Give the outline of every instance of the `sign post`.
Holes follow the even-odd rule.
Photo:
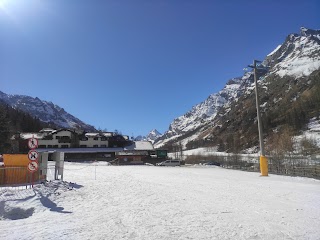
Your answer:
[[[35,150],[38,146],[38,139],[37,139],[33,137],[28,140],[28,146],[30,150],[28,153],[28,159],[30,160],[28,166],[27,165],[27,170],[31,173],[31,177],[32,189],[33,187],[34,183],[34,179],[33,176],[34,172],[38,170],[39,166],[38,160],[39,156],[39,153]]]

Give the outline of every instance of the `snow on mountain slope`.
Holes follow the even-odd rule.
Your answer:
[[[267,59],[270,63],[270,58],[276,63],[271,72],[276,74],[282,77],[286,75],[293,76],[297,78],[310,75],[314,71],[320,68],[320,51],[319,47],[320,43],[320,31],[306,29],[302,26],[300,35],[296,34],[290,34],[287,38],[285,42],[281,47],[274,50],[274,52],[268,55]]]
[[[174,120],[170,127],[173,131],[177,133],[186,132],[194,129],[201,125],[202,121],[213,119],[216,115],[220,107],[224,106],[228,101],[233,100],[238,96],[238,90],[241,85],[241,79],[237,79],[235,78],[230,81],[225,87],[225,88],[217,93],[211,95],[203,102],[193,107],[189,112],[182,116]]]
[[[307,126],[307,130],[303,132],[304,133],[300,135],[295,137],[295,141],[299,143],[303,139],[307,139],[312,142],[320,148],[320,120],[315,119],[317,118],[314,118],[310,119],[308,124]],[[319,157],[320,159],[320,155],[319,153]]]
[[[246,72],[243,77],[230,80],[222,90],[217,93],[211,94],[206,100],[201,103],[196,105],[189,111],[185,114],[173,120],[168,129],[155,143],[155,147],[160,147],[166,143],[172,141],[184,135],[184,144],[200,135],[199,131],[195,130],[205,126],[208,122],[212,122],[219,117],[219,110],[223,109],[227,112],[234,101],[237,101],[240,96],[245,93],[250,94],[254,88],[252,84],[253,80],[252,72]],[[281,77],[287,75],[297,78],[309,76],[314,71],[320,68],[320,30],[313,30],[305,28],[301,28],[300,35],[296,34],[291,34],[286,38],[285,42],[277,47],[270,53],[266,57],[262,64],[270,66],[269,74],[275,74]]]
[[[155,140],[162,136],[162,134],[155,129],[154,129],[150,131],[147,136],[138,136],[134,139],[137,141],[149,141],[153,143]]]
[[[201,103],[196,105],[188,112],[184,115],[177,118],[170,124],[169,129],[163,136],[156,140],[156,147],[160,147],[167,142],[180,136],[188,132],[195,130],[200,127],[211,121],[216,117],[219,110],[223,107],[228,108],[232,101],[237,101],[238,97],[242,95],[244,90],[247,85],[251,83],[253,79],[252,72],[247,72],[243,77],[239,78],[234,78],[230,80],[222,90],[217,93],[211,94],[206,100]],[[184,142],[185,145],[188,141],[198,137],[194,136]]]
[[[154,129],[151,131],[150,132],[147,136],[146,138],[150,141],[154,141],[156,139],[160,136],[161,136],[161,133],[159,132],[155,129]]]
[[[51,102],[43,101],[38,98],[34,98],[29,96],[19,95],[9,95],[4,93],[0,91],[0,99],[10,106],[14,108],[28,113],[32,116],[39,118],[41,121],[49,123],[49,122],[53,123],[58,126],[65,128],[78,128],[86,130],[93,130],[94,127],[83,122],[77,118],[72,115],[68,113],[62,108],[56,105]]]
[[[268,57],[269,56],[271,56],[280,49],[282,45],[278,45],[276,49],[275,49],[270,53],[266,56]]]

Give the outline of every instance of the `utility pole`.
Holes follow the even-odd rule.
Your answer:
[[[254,77],[256,104],[257,113],[258,127],[259,134],[260,152],[260,168],[261,176],[268,176],[268,162],[266,156],[265,158],[265,153],[263,136],[263,132],[261,116],[260,109],[259,96],[258,92],[257,73],[257,63],[261,62],[257,60],[254,60],[253,65],[249,65],[249,67],[253,68],[254,72]]]
[[[263,157],[265,154],[264,147],[263,134],[262,123],[260,109],[259,95],[258,91],[257,76],[257,60],[254,60],[253,66],[254,72],[254,78],[255,88],[256,106],[257,112],[258,126],[259,136],[260,148],[260,152]]]

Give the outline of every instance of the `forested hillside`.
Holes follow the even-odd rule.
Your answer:
[[[38,119],[24,112],[15,109],[9,106],[2,102],[0,102],[0,153],[11,153],[11,146],[10,139],[15,133],[20,132],[37,132],[45,127],[55,127],[50,124],[44,123]]]
[[[315,118],[319,119],[320,115],[320,71],[316,71],[303,81],[288,77],[281,78],[277,76],[270,76],[260,90],[260,94],[262,109],[262,117],[264,133],[265,139],[274,132],[282,131],[285,129],[289,130],[291,135],[297,135],[305,129],[310,119]],[[210,135],[205,139],[192,141],[187,144],[187,148],[194,148],[205,145],[210,146],[218,146],[220,151],[237,152],[258,145],[258,131],[256,118],[255,95],[250,93],[249,95],[244,95],[236,102],[231,106],[231,110],[220,119],[219,121],[212,125],[208,125],[206,133]]]

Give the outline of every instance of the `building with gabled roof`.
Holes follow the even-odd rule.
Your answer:
[[[29,150],[27,146],[27,140],[33,137],[38,139],[38,147],[37,151],[42,152],[54,153],[55,152],[64,152],[65,160],[70,161],[97,160],[112,161],[121,159],[125,160],[120,164],[143,164],[144,160],[150,159],[152,154],[154,157],[154,148],[151,142],[147,141],[130,141],[128,136],[121,135],[111,132],[92,132],[88,133],[84,132],[78,132],[68,129],[61,129],[57,130],[53,129],[44,129],[36,133],[22,133],[14,135],[13,139],[11,139],[17,143],[16,153],[27,153]]]

